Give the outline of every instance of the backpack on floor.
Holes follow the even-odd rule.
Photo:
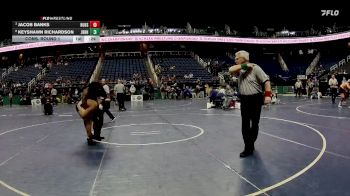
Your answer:
[[[47,115],[52,115],[53,113],[53,108],[52,104],[47,102],[47,103],[44,104],[44,114]]]

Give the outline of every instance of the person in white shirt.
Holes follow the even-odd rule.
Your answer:
[[[53,102],[53,104],[57,104],[57,90],[54,88],[51,89],[51,94]]]
[[[295,97],[297,97],[298,94],[300,98],[301,97],[302,85],[301,81],[300,80],[299,78],[295,84],[295,93],[296,93]]]
[[[125,87],[121,80],[118,80],[118,83],[115,85],[114,90],[117,95],[117,99],[119,104],[119,110],[121,111],[125,111],[126,109],[124,105],[124,99]]]
[[[338,86],[338,82],[336,78],[335,77],[334,73],[329,80],[329,83],[328,83],[330,87],[332,100],[332,103],[335,104],[335,100],[337,95]]]
[[[131,85],[130,90],[131,95],[133,95],[136,91],[136,89],[134,85]]]
[[[226,90],[224,90],[226,89],[220,86],[219,90],[219,94],[221,94],[225,95]]]
[[[13,94],[12,91],[10,91],[8,96],[9,98],[10,107],[12,107],[13,98]]]

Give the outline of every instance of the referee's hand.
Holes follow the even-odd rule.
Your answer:
[[[265,105],[271,104],[271,99],[272,101],[271,97],[265,97],[264,102]]]
[[[265,106],[266,105],[271,104],[272,98],[267,96],[265,96],[264,101]]]

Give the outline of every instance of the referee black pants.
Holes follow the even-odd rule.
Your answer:
[[[263,95],[259,93],[260,94],[250,95],[241,95],[241,106],[242,128],[242,132],[243,138],[245,145],[245,151],[246,151],[250,152],[254,150],[254,144],[257,138],[259,129],[259,125],[261,110],[263,103]]]
[[[124,93],[117,93],[117,98],[119,106],[119,110],[124,109],[125,109],[124,102],[125,97],[124,99]]]
[[[337,88],[331,88],[331,91],[332,103],[335,103],[335,100],[337,96]]]
[[[104,112],[105,111],[98,109],[94,115],[92,121],[93,119],[93,124],[94,136],[95,138],[99,138],[101,134],[101,131],[103,126],[104,114],[103,116]]]
[[[109,118],[113,120],[115,118],[113,114],[111,113],[109,109],[110,109],[110,101],[103,101],[102,103],[104,112],[109,116]]]
[[[296,88],[296,98],[297,96],[301,97],[301,93],[302,89],[300,88]]]

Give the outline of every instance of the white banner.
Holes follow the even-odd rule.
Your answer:
[[[31,102],[32,106],[36,106],[41,105],[41,100],[39,99],[35,99],[31,100]]]
[[[93,39],[89,36],[84,37],[84,42],[38,42],[22,44],[0,47],[0,53],[19,50],[26,49],[43,47],[64,45],[77,44],[89,43],[94,42],[102,43],[109,42],[205,42],[228,43],[258,44],[292,44],[311,43],[332,41],[337,40],[350,38],[350,32],[342,32],[344,33],[332,34],[323,36],[311,37],[287,38],[242,38],[236,37],[214,36],[192,35],[126,35],[118,36],[100,37],[100,39]]]
[[[306,80],[306,75],[297,75],[297,79],[304,80]]]
[[[143,95],[131,95],[131,102],[143,102]]]

